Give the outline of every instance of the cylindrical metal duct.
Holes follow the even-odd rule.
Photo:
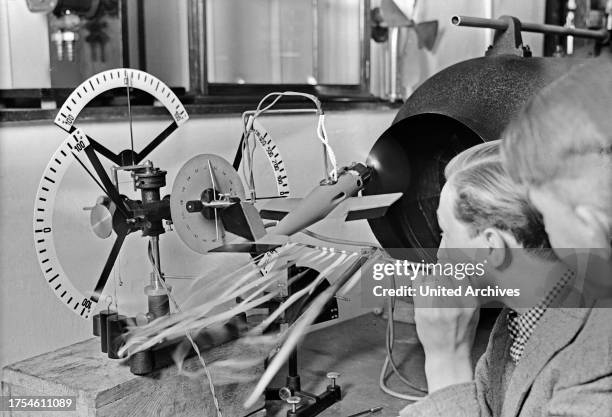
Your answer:
[[[530,97],[544,87],[565,74],[573,67],[586,61],[563,58],[524,58],[516,56],[505,55],[479,58],[461,62],[441,71],[430,78],[417,89],[400,109],[391,127],[384,132],[370,151],[367,163],[376,170],[363,194],[367,195],[394,192],[404,192],[404,196],[392,206],[384,217],[369,221],[370,227],[381,245],[387,248],[414,248],[413,255],[421,259],[431,260],[430,252],[418,252],[419,248],[437,248],[440,239],[436,213],[440,191],[444,183],[444,167],[454,155],[480,142],[499,139],[504,128]]]

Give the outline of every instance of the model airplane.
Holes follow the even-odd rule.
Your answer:
[[[225,231],[245,239],[240,243],[230,242],[214,248],[210,252],[243,252],[258,253],[268,251],[287,242],[288,237],[305,229],[323,219],[337,219],[343,221],[348,221],[375,218],[385,215],[387,209],[401,197],[403,193],[395,193],[366,196],[357,196],[367,183],[373,173],[373,169],[360,163],[356,163],[341,169],[335,182],[323,181],[309,192],[304,198],[285,198],[268,201],[258,213],[253,203],[234,196],[224,196],[213,190],[204,191],[200,200],[186,201],[186,211],[194,215],[200,214],[209,219],[219,219]],[[275,226],[267,228],[263,220],[279,221]]]

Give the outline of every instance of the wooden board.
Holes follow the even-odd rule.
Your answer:
[[[128,365],[119,360],[112,360],[100,351],[100,340],[95,338],[7,366],[3,370],[2,395],[60,395],[77,397],[77,412],[64,412],[60,413],[46,412],[30,413],[21,411],[2,415],[20,417],[39,416],[52,417],[59,416],[108,417],[113,416],[130,417],[171,416],[176,417],[217,416],[207,380],[204,376],[194,379],[178,374],[176,366],[172,366],[144,377],[139,377],[130,373]],[[243,416],[249,412],[241,407],[253,384],[229,383],[217,380],[213,370],[213,379],[224,417]],[[244,345],[236,346],[233,341],[202,353],[207,363],[222,359],[248,355]],[[203,369],[196,357],[185,361],[185,369],[195,371]],[[251,370],[256,381],[263,372],[263,362]],[[259,408],[264,405],[263,398],[253,409]]]

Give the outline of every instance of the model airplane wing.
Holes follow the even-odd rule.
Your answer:
[[[330,219],[340,219],[348,221],[375,218],[380,217],[385,215],[389,207],[401,197],[403,193],[391,193],[387,194],[383,194],[348,198],[338,205],[327,217]]]

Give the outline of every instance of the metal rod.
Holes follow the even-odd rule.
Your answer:
[[[291,354],[288,363],[288,375],[291,377],[295,377],[299,376],[298,371],[298,358],[297,347]]]
[[[126,80],[127,84],[126,88],[127,94],[128,116],[129,116],[130,138],[131,154],[132,160],[132,164],[134,164],[134,149],[133,126],[133,122],[131,110],[131,103],[130,90],[131,82],[130,77],[128,77],[126,72]]]
[[[151,236],[150,239],[152,249],[152,253],[154,264],[154,268],[161,272],[160,254],[159,245],[159,236]],[[158,280],[164,278],[158,278],[156,273],[151,275],[151,286],[157,290],[163,288]]]
[[[595,39],[602,41],[606,40],[609,35],[607,29],[594,30],[570,28],[554,25],[525,22],[521,22],[521,31],[528,32],[548,34],[552,34],[577,37]],[[451,19],[452,24],[456,26],[487,28],[499,30],[506,30],[508,27],[508,22],[500,19],[489,19],[476,17],[455,15]]]

